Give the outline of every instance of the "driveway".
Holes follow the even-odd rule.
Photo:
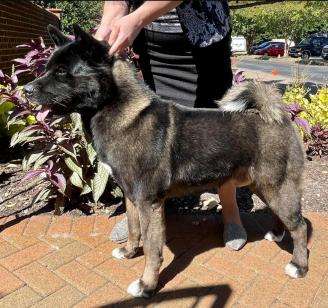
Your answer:
[[[236,66],[239,70],[248,70],[271,74],[272,70],[276,70],[279,76],[293,80],[297,73],[300,74],[302,80],[313,83],[318,84],[326,84],[328,81],[328,66],[323,66],[303,65],[292,63],[288,63],[275,61],[240,58]]]

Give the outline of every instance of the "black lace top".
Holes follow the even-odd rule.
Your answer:
[[[147,29],[160,32],[173,32],[178,33],[183,31],[193,46],[205,47],[210,45],[223,39],[231,29],[231,22],[227,0],[184,0],[176,9],[169,12],[146,26]],[[136,6],[140,5],[144,1],[136,0],[128,0],[129,4]]]

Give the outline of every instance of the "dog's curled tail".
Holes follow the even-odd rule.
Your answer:
[[[275,86],[266,84],[261,82],[252,81],[248,82],[245,82],[231,88],[223,98],[223,99],[217,102],[220,110],[228,112],[243,112],[248,109],[256,109],[264,121],[270,123],[275,122],[282,123],[286,113],[282,107],[282,98],[278,90]]]

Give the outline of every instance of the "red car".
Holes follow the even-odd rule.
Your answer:
[[[278,56],[278,55],[282,56],[284,55],[285,47],[285,43],[277,42],[271,42],[263,48],[258,49],[254,51],[254,54],[257,55],[263,55],[274,56]]]

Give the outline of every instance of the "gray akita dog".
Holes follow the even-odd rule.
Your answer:
[[[146,260],[143,276],[128,287],[128,292],[135,296],[150,296],[157,287],[162,259],[162,251],[165,240],[164,202],[166,198],[217,187],[227,181],[231,181],[238,187],[247,186],[263,200],[272,210],[274,218],[274,228],[265,237],[271,241],[281,241],[285,228],[290,231],[294,244],[293,257],[284,270],[292,278],[304,277],[308,269],[307,238],[307,227],[301,212],[301,181],[304,163],[302,146],[289,118],[283,109],[279,93],[271,86],[255,82],[245,83],[230,90],[220,103],[218,109],[191,109],[163,100],[149,89],[137,78],[134,70],[124,59],[108,57],[109,46],[104,42],[99,42],[76,26],[75,31],[75,40],[71,41],[54,27],[49,27],[49,32],[57,48],[49,61],[44,75],[25,86],[26,95],[42,104],[49,105],[55,113],[61,114],[73,111],[81,113],[85,126],[90,130],[99,159],[108,165],[113,176],[124,192],[128,216],[129,236],[126,247],[113,250],[113,256],[120,259],[131,258],[136,254],[141,236]]]

